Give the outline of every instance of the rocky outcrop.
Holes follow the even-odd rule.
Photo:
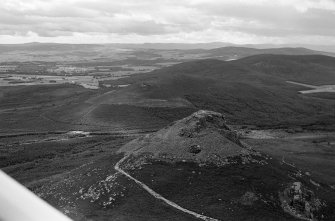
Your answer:
[[[301,182],[293,182],[290,186],[285,189],[280,195],[280,199],[284,210],[294,216],[301,219],[308,220],[316,220],[314,214],[316,212],[323,206],[324,206],[322,202],[318,199],[317,199],[312,191],[303,186]]]
[[[252,153],[249,149],[245,148],[240,142],[237,133],[229,128],[226,124],[224,116],[219,113],[211,111],[200,110],[185,118],[175,122],[171,125],[157,132],[138,139],[136,139],[122,147],[118,152],[124,152],[130,154],[149,154],[156,158],[182,160],[188,160],[200,162],[209,162],[217,164],[221,164],[226,162],[224,158],[241,155],[248,155]]]

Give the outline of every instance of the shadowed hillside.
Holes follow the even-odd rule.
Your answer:
[[[305,56],[270,55],[258,55],[239,60],[227,62],[216,60],[202,60],[184,63],[169,67],[146,74],[139,75],[117,81],[116,84],[132,84],[117,92],[113,99],[120,100],[126,96],[137,96],[138,99],[165,100],[185,99],[198,109],[208,109],[227,114],[228,122],[235,124],[252,124],[260,126],[273,126],[284,127],[292,125],[308,126],[313,128],[330,126],[334,125],[334,102],[330,100],[317,98],[297,93],[303,87],[286,83],[290,80],[304,83],[325,84],[335,84],[335,58],[317,55]]]
[[[274,48],[260,49],[245,47],[221,47],[223,48],[218,48],[209,50],[208,52],[213,56],[220,57],[228,59],[234,59],[246,57],[256,55],[264,54],[285,55],[313,55],[318,54],[323,55],[334,56],[334,54],[326,52],[316,51],[304,48],[284,48],[286,47],[280,48]]]
[[[335,59],[332,57],[318,55],[300,56],[291,56],[269,55],[258,55],[244,58],[235,62],[239,64],[242,63],[249,66],[254,70],[276,77],[282,78],[284,80],[289,80],[301,82],[307,84],[321,85],[326,84],[335,84]]]

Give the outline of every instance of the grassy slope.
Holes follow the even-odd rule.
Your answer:
[[[125,105],[109,103],[108,99],[113,99],[114,94],[109,92],[105,89],[95,90],[90,90],[74,85],[62,84],[64,85],[32,86],[4,87],[0,88],[0,133],[35,132],[35,131],[80,130],[92,131],[96,130],[105,131],[122,130],[133,129],[156,130],[169,124],[170,122],[187,116],[195,111],[194,107],[182,105],[178,105],[178,102],[173,102],[166,106],[162,105],[152,106],[150,101],[144,106]],[[104,97],[107,91],[107,102],[103,100],[95,103],[90,102],[91,97]]]
[[[134,76],[127,79],[122,79],[114,84],[127,83],[133,84],[119,91],[115,96],[122,96],[123,93],[140,95],[144,98],[157,99],[185,98],[199,109],[208,109],[218,111],[226,114],[230,122],[236,124],[252,124],[263,126],[318,125],[322,128],[334,125],[333,108],[334,102],[330,100],[325,100],[299,94],[298,92],[303,87],[285,83],[290,80],[313,84],[335,84],[335,58],[316,55],[306,56],[262,55],[258,55],[243,59],[229,62],[214,60],[202,60],[184,63],[155,71],[151,73]]]
[[[80,86],[67,84],[62,84],[60,85],[45,85],[27,86],[5,87],[0,88],[2,95],[0,98],[0,119],[1,123],[0,128],[1,133],[23,132],[34,131],[43,131],[66,130],[75,129],[71,125],[51,120],[44,115],[51,110],[58,108],[67,109],[69,104],[77,103],[81,103],[97,92],[86,89]]]

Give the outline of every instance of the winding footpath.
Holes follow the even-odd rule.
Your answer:
[[[171,201],[165,198],[153,190],[145,184],[140,181],[136,179],[126,172],[120,168],[120,164],[125,161],[128,157],[128,155],[127,155],[120,160],[120,161],[115,164],[114,169],[127,177],[132,180],[140,186],[155,198],[165,202],[167,204],[183,212],[193,216],[199,219],[201,219],[207,221],[220,221],[220,220],[203,215],[197,213],[193,211],[186,209]]]

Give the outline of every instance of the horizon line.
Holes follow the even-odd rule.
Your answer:
[[[293,46],[294,45],[300,46],[304,45],[313,46],[331,46],[335,47],[335,45],[331,44],[327,45],[328,44],[313,44],[293,43],[247,43],[241,44],[226,42],[221,42],[217,41],[211,42],[192,42],[188,43],[182,42],[146,42],[136,43],[118,42],[98,43],[81,43],[61,42],[45,42],[31,41],[33,42],[13,43],[0,43],[0,45],[14,45],[35,44],[61,44],[82,45],[101,45],[116,44],[123,45],[121,44],[128,45],[135,45],[156,44],[177,44],[186,45],[207,44],[225,44],[233,46],[236,45],[236,46],[255,45],[275,45],[273,46],[289,45]]]

